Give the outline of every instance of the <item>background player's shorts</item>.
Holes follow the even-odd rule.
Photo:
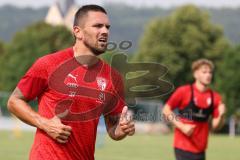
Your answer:
[[[205,152],[198,153],[194,153],[186,151],[176,148],[173,150],[175,150],[175,154],[176,160],[205,160]]]

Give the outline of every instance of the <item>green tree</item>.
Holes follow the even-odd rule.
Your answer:
[[[0,55],[1,57],[4,53],[4,44],[1,40],[0,42]]]
[[[196,7],[192,5],[188,5],[177,9],[176,11],[169,16],[163,19],[155,19],[148,25],[142,38],[140,42],[139,49],[134,58],[132,59],[139,61],[148,61],[157,62],[162,64],[168,67],[169,71],[165,78],[169,79],[176,86],[192,81],[191,66],[192,61],[199,58],[208,58],[212,60],[218,64],[222,59],[222,55],[225,49],[229,47],[229,43],[224,37],[222,29],[218,26],[211,23],[209,17],[207,13],[202,11]]]
[[[225,103],[226,103],[228,114],[230,115],[239,110],[240,102],[239,96],[240,84],[239,82],[240,78],[240,72],[237,71],[237,68],[239,68],[240,60],[240,44],[239,46],[229,49],[223,56],[224,61],[219,65],[219,69],[217,73],[216,74],[216,85],[220,92],[222,92],[223,98]]]
[[[1,60],[5,53],[5,45],[0,39],[0,63],[1,61]]]
[[[73,45],[73,37],[70,31],[68,31],[64,26],[58,26],[54,27],[43,22],[38,22],[17,33],[13,39],[7,47],[7,52],[3,57],[3,62],[2,66],[0,70],[1,71],[0,84],[2,84],[2,89],[6,91],[12,90],[16,85],[19,80],[36,59],[46,54],[54,52],[60,49],[66,48]]]
[[[0,41],[0,64],[1,64],[1,67],[0,68],[2,68],[2,64],[3,64],[3,58],[5,53],[5,44],[2,41]],[[0,91],[2,87],[2,84],[0,83]],[[1,78],[2,74],[0,74],[0,78]],[[0,71],[2,71],[0,70]],[[1,73],[1,72],[0,72]]]

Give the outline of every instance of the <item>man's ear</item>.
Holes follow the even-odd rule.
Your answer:
[[[194,79],[197,79],[197,70],[195,70],[194,72],[193,70],[193,75]]]
[[[83,40],[83,30],[78,26],[74,26],[72,31],[74,35],[76,38],[77,39],[81,40],[82,38]]]

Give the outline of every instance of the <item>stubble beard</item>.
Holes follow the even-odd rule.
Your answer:
[[[95,46],[88,42],[89,41],[84,41],[84,45],[88,48],[89,48],[90,51],[96,56],[103,54],[106,50],[106,47],[102,49],[100,49],[96,46],[99,44],[96,44]]]

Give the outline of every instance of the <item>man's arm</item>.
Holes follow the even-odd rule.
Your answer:
[[[224,115],[226,111],[226,109],[225,104],[221,103],[220,105],[219,103],[218,110],[218,114],[219,112],[218,117],[212,119],[212,126],[213,130],[216,130],[221,129],[222,125],[223,126],[225,119],[224,120]]]
[[[105,122],[107,130],[108,133],[110,137],[114,140],[120,140],[124,138],[128,135],[128,136],[132,136],[135,132],[135,127],[134,122],[132,118],[133,117],[128,116],[128,110],[127,106],[125,106],[122,111],[121,115],[114,115],[116,116],[111,115],[107,115],[103,118],[105,118]]]
[[[16,87],[16,88],[11,95],[8,101],[8,107],[9,111],[19,118],[19,119],[28,124],[38,128],[45,131],[49,136],[56,140],[60,143],[66,143],[71,131],[71,127],[65,125],[61,123],[60,119],[56,116],[55,117],[51,119],[47,119],[41,116],[31,108],[31,107],[27,102],[25,98],[18,87]]]
[[[162,111],[165,119],[166,120],[171,123],[176,127],[182,131],[185,135],[190,136],[191,136],[193,132],[195,127],[196,127],[195,125],[187,124],[185,124],[178,120],[177,116],[176,115],[171,109],[171,107],[167,104],[166,104],[163,109]]]

